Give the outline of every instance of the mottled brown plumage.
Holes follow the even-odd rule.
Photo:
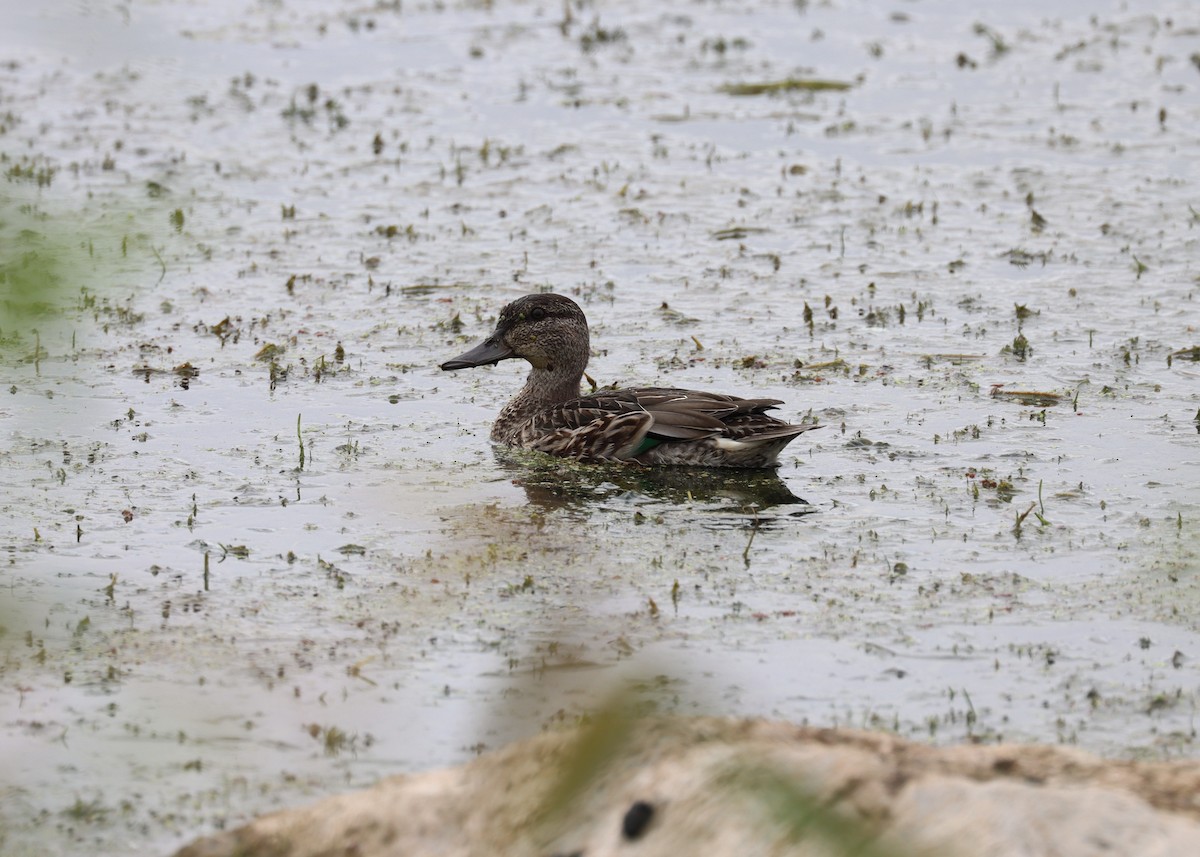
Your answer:
[[[589,333],[585,315],[571,299],[555,294],[527,295],[503,308],[494,334],[471,350],[441,365],[443,371],[492,364],[504,359],[523,358],[533,366],[524,388],[500,412],[490,434],[494,441],[586,461],[626,461],[646,464],[741,467],[775,467],[780,451],[798,435],[818,426],[789,424],[764,413],[782,402],[774,399],[749,399],[699,391],[656,387],[607,390],[581,397],[579,385],[589,357]]]

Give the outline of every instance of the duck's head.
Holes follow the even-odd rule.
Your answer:
[[[441,370],[454,370],[492,364],[511,358],[524,358],[536,369],[552,372],[582,372],[587,362],[589,350],[589,335],[586,317],[575,302],[564,296],[548,293],[527,295],[509,304],[501,311],[495,331],[483,342],[455,358],[441,364]]]

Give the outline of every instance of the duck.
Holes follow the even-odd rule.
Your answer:
[[[523,359],[532,366],[524,386],[500,411],[489,433],[495,443],[588,462],[616,462],[653,466],[766,468],[778,466],[780,451],[801,434],[819,427],[816,423],[791,424],[766,413],[784,402],[774,398],[752,398],[669,387],[641,387],[601,390],[582,396],[580,386],[590,355],[589,327],[585,314],[572,299],[552,292],[525,295],[503,307],[492,334],[465,353],[439,364],[443,372],[496,364],[507,359]]]

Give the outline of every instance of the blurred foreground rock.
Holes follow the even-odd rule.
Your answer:
[[[528,857],[638,855],[729,857],[755,855],[840,855],[870,839],[862,855],[957,855],[961,857],[1122,855],[1188,857],[1200,854],[1200,762],[1144,763],[1104,760],[1082,752],[1048,746],[926,746],[881,733],[796,727],[785,723],[705,719],[640,721],[626,728],[545,734],[493,752],[461,767],[387,779],[368,790],[265,816],[239,829],[199,840],[178,852],[177,857],[333,857],[482,856]],[[590,767],[598,756],[610,760],[601,768]]]

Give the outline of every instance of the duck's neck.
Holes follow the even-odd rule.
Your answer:
[[[564,365],[542,368],[533,367],[523,388],[501,411],[492,427],[492,439],[512,443],[515,435],[519,433],[537,413],[580,396],[580,384],[583,372],[583,366],[576,368]]]

